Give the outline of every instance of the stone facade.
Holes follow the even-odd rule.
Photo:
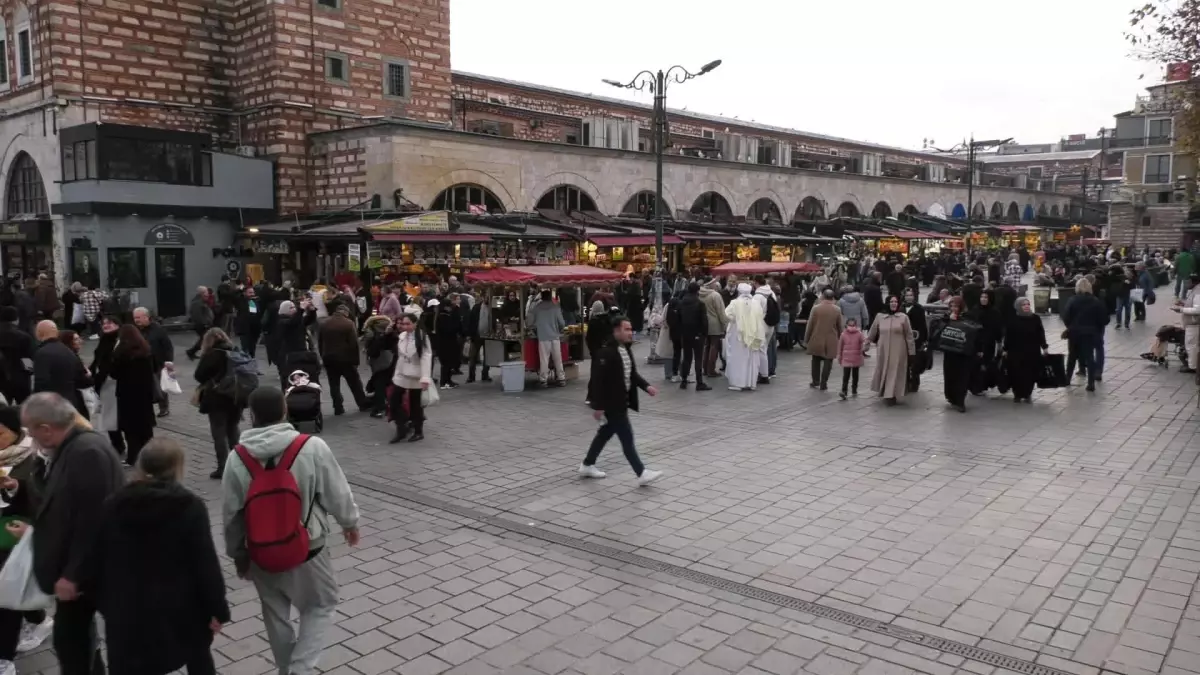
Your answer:
[[[1182,247],[1186,235],[1182,230],[1188,219],[1189,204],[1177,204],[1147,205],[1139,212],[1130,202],[1112,203],[1109,213],[1109,237],[1114,245],[1167,250]]]
[[[543,196],[558,185],[573,185],[591,197],[602,213],[615,214],[637,193],[655,190],[655,164],[651,154],[589,147],[569,147],[397,123],[318,134],[313,137],[318,193],[326,196],[328,207],[364,202],[379,194],[386,207],[396,191],[426,209],[444,189],[460,184],[474,184],[489,189],[509,211],[531,211]],[[855,205],[860,213],[869,213],[877,202],[886,202],[894,214],[911,205],[923,213],[938,205],[948,214],[967,199],[967,186],[764,166],[714,160],[671,156],[664,168],[664,198],[670,211],[688,210],[699,195],[713,191],[727,200],[735,216],[745,215],[756,200],[771,199],[786,220],[791,220],[806,196],[823,202],[827,213],[833,212],[845,201]],[[975,188],[975,199],[980,207],[1015,204],[1019,210],[1069,206],[1066,196],[1011,189]]]
[[[1057,160],[1053,159],[1038,159],[1036,154],[1028,160],[1019,155],[991,158],[984,162],[986,174],[993,175],[1015,176],[1020,175],[1028,176],[1031,167],[1040,167],[1042,172],[1040,180],[1042,190],[1078,197],[1083,196],[1083,176],[1086,169],[1088,176],[1088,183],[1093,189],[1099,180],[1103,170],[1101,155],[1097,153],[1095,157]],[[1031,186],[1037,180],[1028,178],[1028,185]]]

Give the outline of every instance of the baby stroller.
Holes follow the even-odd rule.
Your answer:
[[[291,354],[288,361],[290,385],[285,394],[289,422],[298,428],[302,425],[312,424],[314,434],[323,431],[323,420],[320,381],[321,363],[317,354],[311,351]]]
[[[1181,363],[1181,367],[1185,369],[1189,367],[1187,350],[1185,344],[1185,332],[1182,327],[1171,325],[1164,325],[1158,329],[1150,352],[1141,354],[1142,358],[1164,367],[1168,366],[1167,357],[1168,345],[1175,345],[1175,353]]]

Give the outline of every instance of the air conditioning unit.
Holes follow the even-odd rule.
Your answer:
[[[256,157],[256,150],[254,146],[245,145],[241,145],[236,147],[235,152],[237,155],[245,157]]]

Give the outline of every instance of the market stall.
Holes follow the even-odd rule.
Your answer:
[[[716,277],[734,275],[739,277],[783,273],[812,274],[818,273],[823,269],[819,264],[812,262],[781,262],[759,261],[757,262],[733,262],[720,265],[711,270],[712,275]]]
[[[481,336],[485,342],[484,361],[487,366],[501,368],[504,391],[521,391],[524,387],[525,372],[538,370],[539,358],[537,339],[525,322],[528,292],[531,286],[556,288],[573,287],[578,305],[582,307],[584,300],[582,288],[618,282],[624,277],[621,272],[583,265],[564,265],[560,266],[524,266],[500,267],[466,273],[466,283],[485,289],[493,296],[496,290],[503,292],[514,290],[518,294],[519,307],[518,316],[501,325],[490,334]],[[580,323],[567,326],[562,337],[562,354],[564,366],[570,366],[587,358],[585,343],[585,324],[580,311]],[[492,296],[481,301],[492,303]]]

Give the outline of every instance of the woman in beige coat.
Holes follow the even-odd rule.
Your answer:
[[[915,342],[908,317],[901,309],[900,299],[893,294],[886,301],[884,311],[878,315],[870,329],[868,339],[878,345],[878,361],[872,378],[871,389],[883,397],[888,406],[896,405],[898,399],[906,395],[908,360],[915,355]]]

